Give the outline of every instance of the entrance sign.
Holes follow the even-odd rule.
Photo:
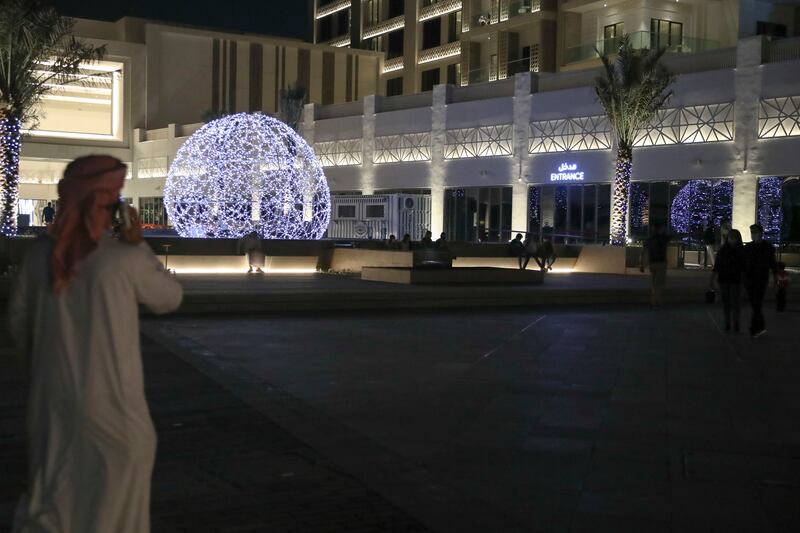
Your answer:
[[[556,172],[550,174],[550,182],[563,181],[584,181],[584,172],[578,170],[578,167],[576,163],[571,163],[563,162],[558,168]]]

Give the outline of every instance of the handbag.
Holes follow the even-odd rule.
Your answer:
[[[708,304],[714,304],[716,299],[716,291],[713,289],[708,289],[705,293],[705,302]]]

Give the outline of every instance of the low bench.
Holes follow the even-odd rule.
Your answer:
[[[249,263],[246,255],[171,255],[158,254],[157,256],[163,265],[179,274],[208,273],[243,273],[249,269]],[[299,272],[312,272],[317,270],[318,256],[266,256],[264,265],[262,269],[266,272],[284,273]]]

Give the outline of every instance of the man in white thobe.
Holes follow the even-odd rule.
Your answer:
[[[70,163],[59,185],[59,210],[49,236],[39,239],[28,251],[10,303],[11,331],[30,370],[31,384],[28,409],[29,487],[17,508],[14,533],[145,533],[149,531],[150,482],[156,447],[156,436],[145,398],[139,338],[138,306],[141,302],[156,314],[176,310],[182,299],[182,288],[164,269],[141,238],[141,227],[135,209],[129,208],[130,224],[122,229],[119,241],[108,234],[124,180],[125,165],[110,156],[87,156]]]

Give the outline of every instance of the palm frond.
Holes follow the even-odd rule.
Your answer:
[[[106,47],[97,47],[83,42],[72,36],[74,22],[70,19],[60,16],[56,10],[39,0],[4,0],[0,12],[0,101],[14,114],[29,123],[36,123],[36,108],[42,97],[51,90],[53,85],[66,85],[81,82],[80,67],[102,59]]]
[[[625,35],[622,40],[616,58],[612,59],[606,54],[600,54],[604,74],[596,78],[595,85],[596,95],[608,118],[620,146],[630,148],[638,131],[649,124],[668,100],[672,93],[668,88],[674,80],[674,75],[670,73],[661,61],[666,49],[653,49],[637,50],[632,47],[629,36]]]

